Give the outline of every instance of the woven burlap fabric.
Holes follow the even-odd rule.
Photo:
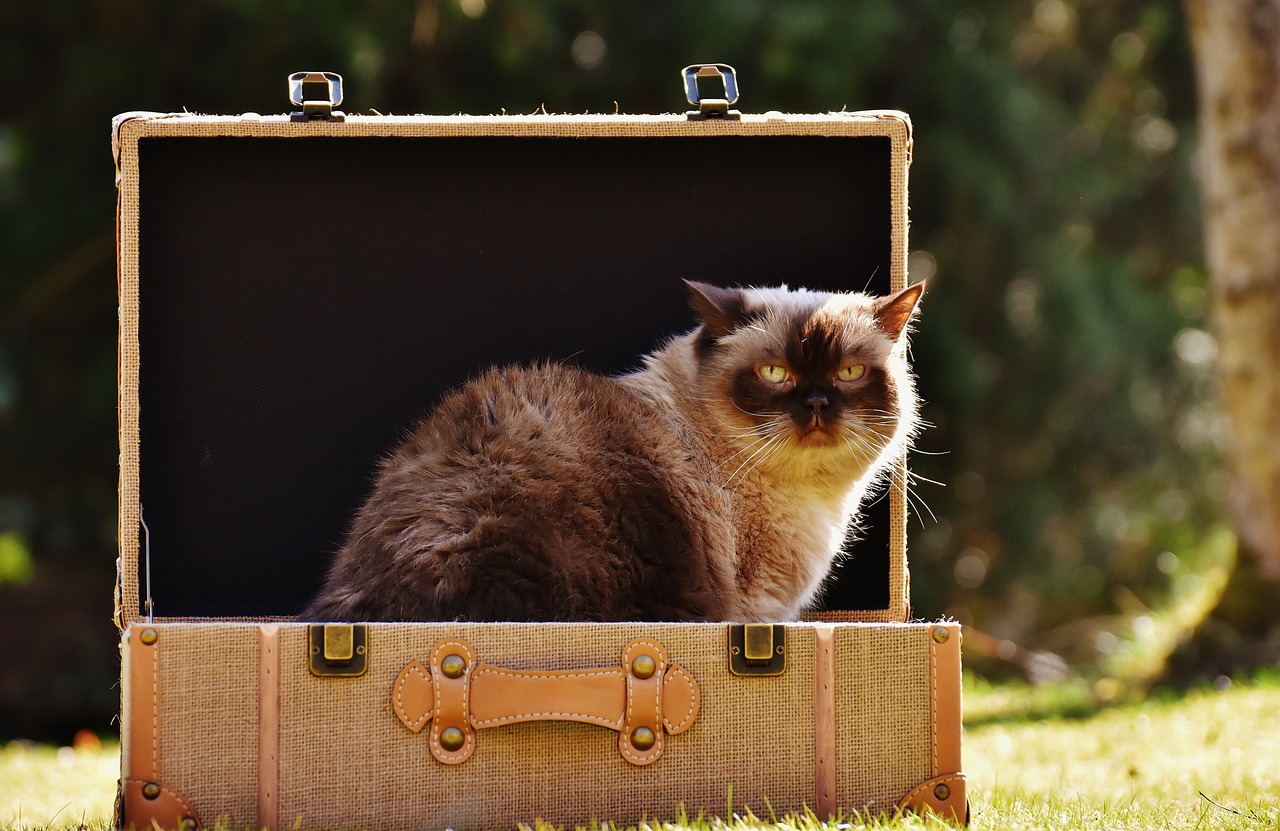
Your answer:
[[[813,801],[813,638],[811,630],[794,630],[787,643],[791,667],[783,678],[741,679],[728,673],[724,625],[475,625],[373,626],[370,632],[369,674],[354,680],[319,679],[286,669],[304,660],[303,630],[293,627],[283,633],[281,787],[280,823],[287,825],[300,816],[305,824],[346,827],[370,821],[370,806],[376,806],[377,826],[393,831],[430,825],[454,827],[503,827],[540,817],[561,825],[600,819],[635,821],[647,816],[673,818],[682,803],[688,811],[723,813],[729,803],[767,813],[766,799],[777,807]],[[663,759],[647,767],[632,766],[619,755],[616,731],[594,726],[550,721],[479,730],[475,754],[461,766],[445,766],[430,758],[426,733],[410,734],[392,714],[389,695],[394,677],[412,659],[426,660],[435,644],[446,637],[464,637],[484,662],[519,670],[577,669],[620,666],[623,646],[638,636],[655,638],[696,678],[703,691],[703,706],[695,724],[685,733],[667,738]]]
[[[115,146],[118,184],[117,237],[118,299],[119,305],[118,371],[118,425],[120,456],[118,506],[120,559],[118,563],[117,610],[118,624],[123,627],[137,619],[140,608],[139,565],[143,553],[138,538],[141,516],[139,474],[140,469],[139,388],[140,357],[139,342],[139,187],[137,142],[135,137]]]
[[[359,137],[547,136],[552,137],[684,137],[695,142],[699,136],[742,135],[886,136],[891,139],[892,231],[891,287],[895,290],[905,286],[907,239],[907,174],[911,152],[911,127],[904,114],[870,112],[817,115],[744,115],[741,121],[718,120],[692,124],[680,115],[638,116],[560,116],[350,117],[343,123],[293,123],[282,117],[233,117],[153,114],[119,119],[115,145],[119,188],[119,289],[120,311],[119,374],[120,498],[120,605],[124,625],[138,619],[140,607],[139,565],[142,555],[139,467],[141,454],[139,420],[139,214],[139,140],[172,137],[242,137],[246,138]],[[908,617],[905,541],[904,463],[899,470],[889,496],[891,502],[890,557],[890,604],[887,609],[862,611],[851,617],[862,620],[901,621]]]
[[[739,678],[728,673],[725,625],[589,624],[382,624],[369,627],[369,671],[359,678],[317,678],[308,672],[306,626],[282,625],[280,635],[279,819],[281,827],[370,827],[394,831],[432,827],[498,828],[543,817],[557,824],[584,824],[594,818],[633,823],[645,817],[673,818],[682,805],[692,814],[750,810],[765,815],[814,806],[814,636],[811,626],[788,627],[786,673],[773,678]],[[462,637],[484,662],[525,671],[619,666],[623,645],[640,636],[656,639],[695,677],[702,691],[702,709],[692,729],[667,739],[663,757],[653,765],[638,768],[621,759],[615,731],[591,725],[539,722],[478,730],[475,754],[461,766],[442,765],[429,755],[426,732],[411,734],[391,711],[394,676],[413,659],[425,660],[440,639]],[[159,625],[158,775],[186,796],[206,823],[223,816],[243,827],[257,824],[258,626],[235,623]],[[838,804],[847,809],[890,810],[907,791],[931,775],[929,626],[848,623],[835,627],[835,652]]]
[[[835,669],[837,752],[837,791],[842,807],[876,812],[892,808],[900,798],[930,775],[932,720],[930,700],[930,630],[929,626],[855,625],[835,627]]]
[[[206,824],[224,815],[236,818],[240,825],[255,825],[257,806],[258,680],[257,626],[218,624],[186,624],[159,628],[158,654],[157,779],[185,794]]]

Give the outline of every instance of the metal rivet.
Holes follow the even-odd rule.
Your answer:
[[[934,787],[934,795],[937,800],[942,801],[946,801],[950,796],[950,789],[948,785],[944,783],[940,783]]]
[[[647,655],[639,655],[633,662],[631,666],[632,673],[636,678],[643,679],[647,679],[653,676],[656,671],[656,663],[653,658]]]
[[[447,678],[454,679],[461,678],[466,669],[466,662],[462,657],[456,654],[450,654],[443,659],[440,665],[441,671]]]
[[[632,746],[639,750],[644,751],[653,747],[656,741],[656,736],[652,729],[645,727],[637,727],[631,734],[630,738]]]
[[[196,831],[199,827],[198,822],[192,817],[185,817],[179,822],[180,831]]]
[[[944,627],[937,627],[932,630],[932,637],[935,642],[939,644],[944,644],[949,640],[950,634],[949,630]]]
[[[149,800],[155,800],[161,795],[161,787],[156,783],[152,782],[148,782],[143,785],[142,790],[142,795]]]
[[[440,737],[440,744],[446,750],[451,752],[456,751],[462,748],[465,742],[465,737],[461,729],[454,727],[448,727],[441,732]]]
[[[156,630],[152,628],[144,628],[139,635],[139,639],[142,644],[150,646],[156,643],[158,639],[158,634]]]

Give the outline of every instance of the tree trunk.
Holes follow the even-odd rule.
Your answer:
[[[1206,253],[1224,409],[1230,424],[1228,463],[1232,480],[1230,503],[1240,551],[1236,564],[1218,605],[1179,648],[1165,668],[1165,680],[1177,683],[1280,663],[1280,605],[1276,601],[1280,579],[1280,0],[1186,0],[1187,17],[1198,80],[1201,184],[1203,197]]]
[[[1198,78],[1201,179],[1203,191],[1206,257],[1209,270],[1215,334],[1218,341],[1223,403],[1230,425],[1229,463],[1233,484],[1230,502],[1243,556],[1251,557],[1259,577],[1280,584],[1280,0],[1187,0],[1188,23]],[[1273,620],[1280,619],[1280,607],[1269,608]]]

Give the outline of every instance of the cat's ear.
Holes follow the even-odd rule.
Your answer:
[[[916,309],[924,288],[923,281],[908,287],[897,294],[880,302],[876,307],[875,316],[882,330],[895,340],[901,337]]]
[[[745,299],[741,290],[720,287],[685,279],[684,281],[689,290],[692,307],[708,334],[713,338],[723,337],[742,325],[746,318]]]

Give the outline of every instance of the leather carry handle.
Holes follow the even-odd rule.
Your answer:
[[[426,666],[415,659],[398,674],[391,694],[393,710],[403,725],[415,734],[429,726],[429,745],[432,756],[446,765],[465,762],[475,750],[477,729],[540,720],[573,721],[602,726],[619,731],[619,753],[634,765],[649,765],[662,756],[666,736],[680,733],[692,726],[700,707],[700,691],[694,678],[680,666],[669,661],[666,650],[657,641],[641,638],[629,642],[621,652],[621,666],[596,669],[537,672],[505,669],[477,661],[473,647],[458,638],[437,643]]]

